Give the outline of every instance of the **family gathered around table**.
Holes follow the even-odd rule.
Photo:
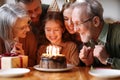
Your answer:
[[[15,0],[15,3],[7,4],[8,3],[3,4],[0,8],[0,80],[56,80],[109,80],[119,80],[120,78],[120,70],[119,72],[120,66],[120,23],[115,22],[113,23],[106,23],[104,20],[103,14],[104,10],[101,4],[98,0],[79,0],[67,2],[63,4],[62,9],[61,11],[53,11],[48,10],[49,6],[49,5],[42,4],[41,0]],[[50,48],[49,52],[48,51],[47,47],[50,45],[54,45],[58,47],[57,51],[53,51],[51,52],[59,53],[65,56],[66,58],[67,67],[62,69],[43,69],[39,68],[39,66],[41,59],[42,54],[44,53],[51,53]],[[21,67],[26,67],[22,69],[26,70],[26,72],[21,73],[22,76],[16,77],[11,77],[7,76],[1,77],[1,73],[5,67],[9,67],[8,64],[11,66],[17,63],[23,64],[17,67],[17,69],[21,69]],[[18,56],[20,60],[21,61],[14,60],[12,64],[9,58],[11,57],[15,57]],[[5,58],[3,57],[7,57],[8,62],[4,62]],[[10,67],[11,69],[15,67]],[[6,77],[8,78],[3,78]]]

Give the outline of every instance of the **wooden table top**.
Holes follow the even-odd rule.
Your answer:
[[[88,73],[90,69],[89,67],[76,67],[68,71],[60,72],[44,72],[33,69],[35,68],[30,68],[31,71],[23,76],[10,78],[6,78],[0,77],[0,80],[120,80],[120,77],[118,78],[107,79],[99,78],[92,76]]]

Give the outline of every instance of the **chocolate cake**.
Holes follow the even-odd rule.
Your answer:
[[[66,68],[67,67],[66,60],[65,56],[61,54],[57,55],[56,55],[42,54],[40,62],[40,68],[53,69],[57,69]]]

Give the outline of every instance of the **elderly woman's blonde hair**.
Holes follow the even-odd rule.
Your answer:
[[[9,50],[10,44],[13,40],[14,36],[13,38],[14,35],[13,34],[13,27],[14,27],[17,20],[17,19],[25,17],[29,17],[28,16],[26,12],[26,10],[25,10],[20,6],[17,4],[5,4],[1,6],[0,9],[0,38],[5,42],[5,46],[7,50],[8,48]]]

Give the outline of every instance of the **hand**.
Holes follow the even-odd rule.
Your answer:
[[[83,47],[80,52],[79,55],[80,60],[86,64],[86,66],[90,66],[93,62],[94,59],[93,54],[93,49],[89,47],[83,46]]]
[[[11,49],[11,53],[17,53],[23,55],[24,55],[24,51],[22,47],[22,44],[18,42],[17,41],[14,45],[12,51]]]
[[[109,56],[106,51],[104,45],[96,45],[93,52],[94,56],[97,57],[102,64],[107,64],[106,61],[106,60]]]

